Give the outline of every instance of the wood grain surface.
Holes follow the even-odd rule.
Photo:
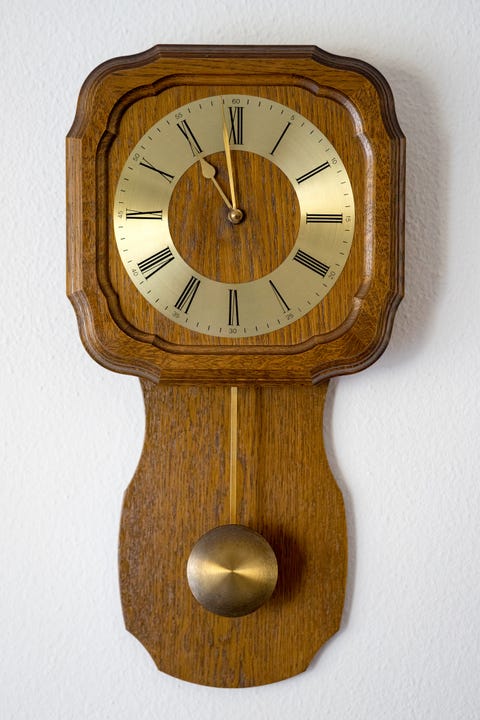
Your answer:
[[[225,387],[166,386],[142,381],[147,417],[145,447],[135,476],[125,495],[120,534],[120,574],[123,609],[127,628],[143,643],[161,670],[179,678],[201,684],[225,687],[245,687],[278,681],[304,671],[322,644],[337,631],[341,621],[347,570],[347,539],[343,500],[328,465],[322,439],[322,417],[328,382],[315,387],[292,385],[238,389],[238,522],[261,533],[272,546],[279,565],[279,581],[271,599],[257,611],[242,618],[225,618],[210,613],[196,602],[187,584],[186,565],[192,546],[207,530],[230,522],[229,491],[229,439],[230,389]]]

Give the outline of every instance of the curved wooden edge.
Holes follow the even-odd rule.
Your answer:
[[[69,168],[68,265],[70,276],[68,293],[76,311],[84,345],[93,358],[106,367],[118,372],[124,372],[151,380],[181,383],[199,382],[232,383],[319,382],[335,375],[357,372],[369,366],[383,353],[389,341],[396,309],[403,295],[404,190],[405,178],[405,139],[397,121],[391,89],[381,73],[366,62],[329,53],[314,46],[207,46],[157,45],[144,52],[107,61],[92,71],[82,86],[75,119],[67,138],[67,155]],[[86,250],[83,245],[95,230],[84,226],[81,182],[85,182],[84,151],[82,140],[92,113],[104,112],[106,128],[111,107],[108,111],[95,101],[105,82],[112,84],[115,74],[123,70],[140,68],[163,57],[211,58],[216,57],[264,58],[266,52],[270,58],[309,58],[324,65],[361,74],[374,86],[378,95],[384,124],[391,142],[391,274],[388,291],[381,290],[374,299],[371,288],[355,307],[354,318],[341,337],[315,338],[294,349],[271,346],[266,357],[259,360],[257,348],[222,348],[217,358],[209,351],[194,354],[205,358],[205,362],[196,364],[195,370],[188,368],[193,351],[186,347],[167,348],[160,338],[128,336],[130,330],[105,310],[100,321],[96,315],[100,289],[90,282],[85,283],[86,263],[92,268],[91,250]],[[109,87],[110,98],[116,93],[116,102],[126,91]],[[369,305],[375,305],[375,322],[369,315]]]
[[[155,383],[161,379],[161,372],[155,363],[146,361],[140,357],[136,357],[134,362],[130,363],[126,360],[124,354],[120,355],[106,343],[103,335],[97,331],[98,327],[95,322],[91,304],[83,291],[69,293],[68,297],[75,311],[81,340],[84,347],[91,357],[100,365],[114,372],[135,375]]]

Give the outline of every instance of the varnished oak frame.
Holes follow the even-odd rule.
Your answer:
[[[139,466],[125,496],[120,533],[120,582],[126,627],[146,646],[160,669],[184,680],[227,687],[255,685],[281,680],[305,669],[317,650],[340,626],[348,562],[344,502],[329,468],[322,441],[322,415],[329,377],[359,371],[376,360],[388,343],[395,312],[403,293],[404,139],[397,122],[390,88],[378,71],[361,61],[334,56],[314,47],[239,47],[157,46],[142,54],[108,61],[92,72],[81,90],[75,121],[67,139],[67,180],[68,294],[76,311],[82,340],[89,353],[108,369],[140,376],[147,410],[145,443]],[[339,281],[320,306],[288,328],[256,339],[232,340],[209,338],[179,329],[150,307],[125,276],[116,252],[111,220],[113,187],[129,147],[122,134],[129,127],[133,145],[152,123],[171,110],[177,88],[210,88],[211,95],[249,86],[276,99],[290,88],[292,97],[301,107],[302,93],[312,95],[312,108],[327,108],[326,132],[342,156],[352,179],[358,219],[351,256]],[[262,533],[275,549],[279,563],[279,584],[269,603],[245,618],[227,619],[208,613],[195,602],[185,580],[185,564],[194,542],[211,527],[228,522],[228,440],[230,384],[239,386],[238,449],[239,499],[237,520]]]

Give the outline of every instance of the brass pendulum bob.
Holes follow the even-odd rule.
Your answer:
[[[193,547],[187,563],[187,577],[190,588],[194,596],[203,607],[216,614],[228,617],[239,617],[255,611],[269,599],[276,585],[278,573],[277,559],[268,541],[254,530],[242,525],[230,524],[217,527],[204,534]]]

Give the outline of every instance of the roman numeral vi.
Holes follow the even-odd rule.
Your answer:
[[[228,324],[231,326],[235,325],[239,326],[239,321],[238,298],[236,289],[229,289],[229,315]]]

